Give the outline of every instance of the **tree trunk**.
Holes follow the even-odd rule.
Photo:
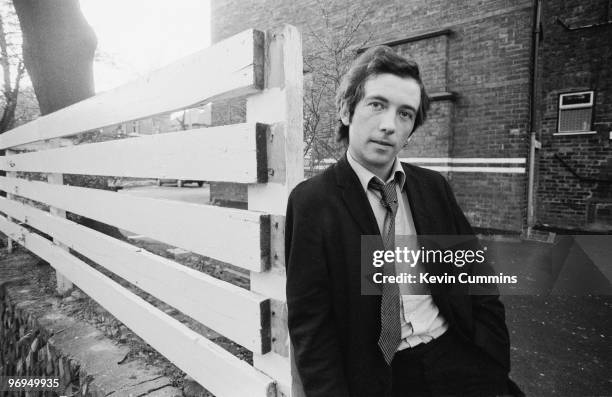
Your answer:
[[[94,95],[93,62],[97,41],[95,34],[81,12],[78,0],[13,0],[23,35],[23,53],[25,65],[33,84],[42,116],[75,103]]]
[[[71,105],[94,95],[93,63],[97,40],[94,32],[82,14],[78,0],[12,0],[18,17],[23,36],[23,55],[25,65],[33,85],[42,116]],[[71,214],[66,215],[81,224],[116,238],[123,238],[118,229],[91,219]],[[66,175],[64,181],[72,185],[103,189],[108,189],[105,179],[78,175]]]

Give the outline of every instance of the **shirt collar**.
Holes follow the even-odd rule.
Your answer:
[[[389,183],[394,177],[400,188],[402,191],[404,186],[405,180],[405,173],[398,158],[395,159],[391,174],[387,181],[383,181],[373,173],[356,161],[347,149],[347,159],[351,168],[355,171],[362,186],[367,193],[369,183],[372,178],[376,178],[383,183]]]

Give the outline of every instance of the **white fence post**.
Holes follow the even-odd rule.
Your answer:
[[[7,253],[11,254],[13,251],[14,240],[9,237],[7,237]],[[6,173],[6,177],[11,178],[15,178],[17,173],[15,172],[7,171]],[[9,156],[15,152],[7,148],[7,150],[5,150],[5,156]],[[14,195],[9,193],[7,193],[6,198],[9,200],[14,200]],[[9,215],[8,220],[13,221],[13,219]]]
[[[247,98],[247,121],[265,123],[272,126],[267,134],[268,183],[248,186],[248,209],[271,213],[270,236],[270,269],[265,272],[251,272],[251,290],[262,294],[271,298],[271,317],[272,351],[263,355],[254,354],[254,366],[277,380],[277,394],[294,397],[304,395],[297,372],[292,364],[290,343],[287,326],[286,296],[285,292],[284,221],[288,195],[295,185],[303,179],[303,71],[301,37],[296,27],[286,25],[281,30],[266,32],[265,83],[264,92]]]
[[[61,294],[68,292],[73,288],[73,284],[71,281],[56,270],[56,291]],[[46,175],[48,183],[62,185],[64,181],[63,178],[63,174],[59,173],[50,173]],[[62,218],[66,218],[66,210],[51,206],[49,209],[52,215]],[[66,140],[57,139],[50,142],[48,149],[55,148],[66,145]],[[52,239],[56,245],[65,250],[69,249],[56,238]]]

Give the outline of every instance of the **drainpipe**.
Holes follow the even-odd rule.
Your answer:
[[[535,207],[534,202],[535,180],[535,150],[540,147],[540,143],[536,138],[536,128],[537,104],[538,70],[539,66],[538,51],[540,38],[541,0],[534,0],[534,18],[532,44],[532,68],[530,109],[530,141],[529,164],[528,194],[527,201],[527,218],[528,234],[530,234],[531,230],[535,223]]]

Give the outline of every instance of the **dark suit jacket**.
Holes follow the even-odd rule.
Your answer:
[[[345,157],[321,174],[299,184],[290,195],[286,219],[287,288],[288,322],[297,366],[307,397],[378,396],[390,395],[391,390],[391,372],[377,345],[380,329],[380,296],[361,295],[360,235],[379,235],[379,229],[365,192]],[[432,296],[441,313],[458,334],[480,347],[503,366],[509,369],[509,340],[505,320],[504,308],[494,290],[492,295],[451,294],[443,287],[432,287]],[[436,172],[402,163],[406,176],[405,188],[418,235],[438,235],[473,234],[471,227],[460,209],[446,180]]]

